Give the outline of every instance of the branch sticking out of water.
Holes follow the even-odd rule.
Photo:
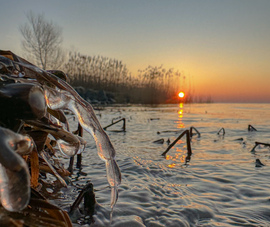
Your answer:
[[[251,152],[255,152],[255,150],[258,145],[262,145],[265,146],[270,147],[270,144],[261,142],[255,142],[255,144],[251,151]]]
[[[164,143],[164,139],[163,138],[158,140],[157,140],[152,143],[160,144],[163,144]]]
[[[218,132],[217,134],[220,135],[221,131],[223,136],[224,134],[225,136],[225,129],[223,128],[221,128]]]
[[[248,131],[256,131],[258,130],[251,125],[248,125]]]
[[[83,137],[83,130],[82,126],[78,123],[78,127],[76,131],[75,131],[72,133],[81,137]],[[76,167],[80,169],[81,169],[82,156],[81,152],[80,154],[77,154],[77,160]],[[73,171],[74,157],[73,155],[70,159],[68,170],[71,173],[73,173]]]
[[[104,129],[105,130],[109,127],[121,121],[123,121],[123,125],[122,130],[124,133],[126,130],[126,119],[125,118],[121,118],[120,120],[113,122],[102,129]]]
[[[93,215],[94,211],[94,206],[96,202],[95,199],[95,195],[93,191],[93,187],[92,183],[88,183],[81,191],[75,201],[72,205],[69,212],[70,214],[74,212],[79,206],[83,198],[84,200],[84,208],[86,213]]]
[[[151,121],[156,120],[160,120],[160,118],[150,118]]]
[[[187,147],[188,155],[189,157],[192,153],[190,141],[190,134],[189,130],[186,130],[180,134],[179,137],[176,138],[175,141],[172,142],[168,147],[162,154],[162,156],[164,156],[165,157],[167,153],[177,142],[179,140],[185,135],[186,135],[186,139]]]
[[[199,136],[197,137],[200,137],[200,133],[195,127],[191,126],[190,129],[190,133],[189,131],[190,137],[191,137],[196,134]],[[193,133],[193,130],[195,130],[195,133]]]
[[[255,162],[255,167],[261,167],[266,166],[259,160],[261,159],[256,159]]]

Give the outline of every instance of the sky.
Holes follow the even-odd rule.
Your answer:
[[[88,56],[99,55],[120,60],[124,63],[132,74],[136,76],[138,69],[145,69],[148,65],[157,66],[163,65],[166,69],[173,68],[180,71],[185,76],[188,84],[186,89],[190,89],[198,97],[211,97],[214,102],[270,102],[270,0],[264,0],[137,0],[45,0],[16,0],[0,0],[0,50],[10,50],[23,58],[21,43],[22,37],[19,31],[19,26],[27,22],[26,15],[30,10],[38,14],[44,13],[45,18],[61,27],[63,32],[63,48],[68,51],[77,51]]]

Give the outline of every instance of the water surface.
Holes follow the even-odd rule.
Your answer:
[[[122,117],[126,118],[126,132],[114,132],[122,127],[121,122],[106,130],[117,152],[116,159],[122,173],[122,183],[119,188],[119,198],[113,212],[113,218],[111,226],[234,226],[270,226],[270,184],[269,179],[270,173],[269,148],[261,146],[257,147],[255,152],[251,152],[256,141],[268,143],[270,134],[270,124],[268,114],[270,110],[270,104],[179,104],[175,105],[150,107],[144,106],[116,107],[108,107],[103,110],[96,112],[103,127],[111,123],[112,119]],[[85,133],[85,138],[88,142],[86,150],[83,154],[83,168],[80,172],[76,168],[71,180],[74,185],[83,185],[90,180],[94,184],[96,199],[99,205],[93,218],[95,223],[90,226],[108,226],[110,222],[110,192],[106,178],[105,163],[99,159],[93,139]],[[202,137],[193,136],[191,143],[193,154],[187,159],[185,136],[168,152],[166,158],[162,157],[161,153],[166,150],[168,138],[172,143],[182,132],[192,126],[197,127]],[[77,192],[75,188],[70,187],[59,192],[56,200],[65,210],[73,202]],[[250,123],[258,130],[251,133],[247,130]],[[82,225],[87,222],[88,217],[82,217],[77,223]],[[223,127],[226,132],[224,136],[216,134]],[[264,165],[256,168],[256,159],[260,160]],[[159,139],[164,139],[164,144],[152,143]]]

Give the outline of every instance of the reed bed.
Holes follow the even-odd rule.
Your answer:
[[[124,63],[116,59],[100,56],[89,56],[74,52],[70,52],[68,62],[64,65],[65,71],[69,76],[70,84],[74,87],[82,87],[86,89],[103,90],[114,93],[115,95],[116,102],[121,103],[137,103],[148,104],[171,103],[179,101],[177,98],[177,92],[185,87],[185,77],[180,72],[173,69],[165,69],[162,65],[158,67],[156,66],[149,66],[142,70],[138,70],[138,74],[135,76],[131,74]]]

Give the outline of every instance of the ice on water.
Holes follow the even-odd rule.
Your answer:
[[[99,157],[106,163],[107,179],[111,189],[111,208],[113,208],[118,198],[118,186],[121,182],[121,174],[118,166],[115,160],[115,150],[109,138],[102,128],[97,118],[91,105],[79,96],[78,94],[69,84],[53,75],[33,65],[26,63],[22,59],[15,63],[21,66],[27,68],[30,73],[31,77],[27,79],[20,77],[17,78],[18,81],[30,83],[35,83],[42,86],[44,90],[47,106],[53,110],[62,110],[67,109],[73,112],[81,125],[86,131],[92,135],[96,143]],[[81,153],[85,146],[85,143],[79,139],[79,147],[67,141],[57,139],[58,144],[62,152],[67,155],[73,155],[77,153]],[[6,173],[2,171],[2,180],[8,183],[4,183],[5,186],[11,181],[4,177]],[[74,147],[76,147],[75,151],[72,151]],[[16,179],[16,175],[14,175],[14,179]]]
[[[76,144],[72,144],[68,143],[61,139],[58,139],[57,142],[58,146],[60,150],[63,155],[71,157],[73,156],[80,151],[81,147],[80,149],[81,146]]]
[[[32,150],[32,144],[30,139],[28,136],[24,136],[17,134],[10,130],[6,129],[0,127],[0,133],[2,138],[0,144],[1,148],[0,157],[1,162],[0,167],[0,194],[1,202],[4,208],[10,211],[18,211],[24,209],[28,205],[30,198],[30,178],[27,164],[23,159],[18,153],[23,154],[27,153]],[[17,186],[20,185],[20,187]]]
[[[118,191],[117,187],[121,182],[121,174],[118,166],[115,160],[115,150],[109,138],[102,128],[97,118],[91,105],[87,102],[81,98],[72,94],[66,90],[58,90],[45,86],[45,95],[47,104],[50,108],[54,110],[63,109],[67,109],[73,112],[76,116],[78,120],[81,125],[86,131],[92,135],[95,141],[99,156],[106,164],[107,178],[108,182],[111,187],[111,208],[113,208],[117,200],[118,196]]]

